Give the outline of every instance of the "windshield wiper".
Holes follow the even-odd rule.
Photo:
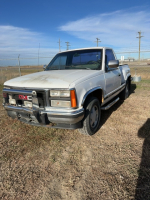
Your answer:
[[[80,69],[86,69],[91,70],[91,68],[77,68]]]

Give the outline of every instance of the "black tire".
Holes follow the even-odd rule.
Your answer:
[[[85,107],[85,116],[83,122],[83,127],[82,129],[78,129],[80,133],[87,135],[92,135],[94,134],[99,130],[100,126],[101,113],[101,109],[99,100],[95,97],[89,97],[86,102]]]
[[[124,89],[120,94],[119,96],[121,100],[124,100],[128,98],[130,93],[129,79],[128,81],[127,79],[126,84],[126,85]]]

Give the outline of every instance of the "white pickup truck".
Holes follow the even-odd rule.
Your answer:
[[[70,129],[78,129],[82,134],[92,135],[98,131],[100,127],[101,115],[101,110],[107,110],[120,99],[125,100],[129,95],[131,80],[130,70],[128,65],[119,65],[119,61],[117,60],[113,50],[111,48],[103,47],[98,47],[94,48],[87,48],[71,50],[63,52],[57,54],[46,67],[44,71],[15,78],[5,82],[3,90],[3,105],[10,117],[17,118],[21,121],[32,125]]]

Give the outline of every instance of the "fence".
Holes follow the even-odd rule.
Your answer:
[[[2,84],[6,81],[16,77],[20,76],[19,71],[19,67],[1,67],[0,70],[0,84]],[[24,66],[20,68],[21,70],[21,75],[24,75],[34,73],[36,72],[43,71],[43,66]]]
[[[140,56],[140,60],[141,61],[145,60],[150,59],[150,50],[142,50],[141,52],[140,50],[140,54],[139,56],[139,52],[137,51],[130,51],[118,52],[116,51],[117,58],[121,60],[121,57],[125,59],[125,60],[134,61],[138,60]]]
[[[121,64],[128,64],[131,70],[131,74],[133,77],[136,73],[136,75],[140,75],[142,78],[143,79],[150,79],[150,65],[147,64],[147,62],[127,62],[123,61],[125,62],[121,62]],[[0,84],[2,84],[6,81],[16,77],[18,77],[20,76],[19,71],[19,67],[1,67],[0,70]],[[22,66],[21,69],[21,75],[24,75],[33,73],[43,71],[43,66]]]
[[[43,64],[48,64],[53,57],[54,55],[54,53],[49,56],[41,57],[28,57],[4,58],[0,58],[0,84],[2,84],[6,81],[16,77],[20,76],[19,69],[19,68],[18,64],[22,66],[20,67],[21,71],[21,75],[24,75],[36,72],[42,71],[43,69]],[[37,64],[37,65],[35,64],[36,62]]]

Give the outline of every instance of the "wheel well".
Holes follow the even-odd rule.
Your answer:
[[[99,100],[100,104],[103,102],[103,93],[102,89],[99,89],[94,91],[89,94],[88,95],[85,100],[83,106],[83,108],[86,103],[88,98],[91,97],[95,97]]]

